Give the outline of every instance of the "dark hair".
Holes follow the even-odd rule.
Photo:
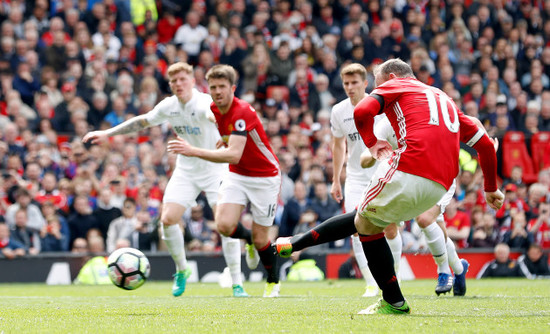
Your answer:
[[[18,188],[15,193],[15,198],[19,198],[21,196],[26,196],[30,197],[31,196],[29,191],[27,189],[23,188]]]
[[[136,200],[134,198],[128,197],[124,200],[124,204],[130,203],[135,206],[136,206]]]
[[[235,69],[232,66],[228,65],[214,65],[206,74],[206,80],[208,81],[211,79],[224,79],[228,80],[231,86],[235,85],[237,76]]]

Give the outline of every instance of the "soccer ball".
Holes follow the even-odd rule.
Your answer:
[[[143,285],[149,276],[150,272],[150,263],[146,256],[139,250],[132,248],[122,248],[114,251],[108,258],[108,273],[111,280],[117,287],[127,290],[134,290]]]

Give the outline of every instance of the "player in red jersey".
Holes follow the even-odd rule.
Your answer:
[[[281,182],[278,160],[271,148],[266,134],[255,110],[246,102],[235,97],[236,71],[229,65],[216,65],[209,70],[206,76],[213,101],[211,108],[216,120],[222,139],[218,150],[211,150],[194,147],[181,138],[170,142],[168,146],[169,151],[214,162],[230,164],[228,176],[224,178],[219,190],[219,198],[215,218],[220,234],[234,238],[242,238],[244,227],[238,222],[242,212],[249,203],[254,220],[252,228],[252,239],[255,247],[248,251],[249,258],[261,259],[268,274],[264,297],[278,297],[280,288],[275,251],[268,237],[269,228],[273,223]],[[253,263],[247,259],[249,266],[253,270],[258,262]]]
[[[392,254],[382,232],[384,227],[392,222],[409,220],[435,206],[449,188],[458,173],[458,161],[459,139],[478,150],[484,175],[487,202],[494,210],[502,206],[503,195],[496,187],[496,157],[493,144],[486,133],[459,111],[450,98],[439,90],[423,84],[415,79],[411,67],[402,61],[393,59],[381,64],[375,72],[377,88],[357,105],[354,112],[356,126],[373,157],[378,159],[391,158],[379,166],[365,192],[357,211],[333,217],[316,227],[313,232],[292,240],[301,244],[285,244],[291,250],[312,242],[322,243],[332,239],[339,239],[358,231],[372,273],[383,293],[383,299],[360,313],[365,314],[383,313],[404,314],[411,312],[401,292],[394,272]],[[385,112],[397,136],[398,148],[395,152],[387,141],[377,139],[373,134],[374,115]],[[277,245],[278,252],[282,255],[284,250]],[[355,219],[355,227],[351,224]]]
[[[417,216],[435,205],[450,187],[458,173],[459,139],[478,150],[484,178],[487,203],[496,210],[502,205],[503,197],[496,184],[496,156],[492,142],[484,131],[480,129],[458,109],[454,102],[441,90],[425,85],[416,79],[409,65],[398,59],[387,60],[375,70],[376,89],[356,106],[354,116],[357,128],[372,155],[377,158],[392,155],[387,164],[380,165],[359,206],[355,221],[371,271],[383,292],[383,299],[360,313],[364,314],[379,313],[410,313],[409,308],[401,292],[394,273],[391,253],[382,232],[384,227],[395,221],[405,221]],[[397,136],[398,148],[394,152],[388,142],[376,138],[373,133],[374,116],[382,112],[386,114]]]

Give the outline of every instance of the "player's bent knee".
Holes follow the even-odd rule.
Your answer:
[[[181,220],[177,217],[173,215],[166,214],[165,216],[164,213],[161,217],[161,221],[163,225],[174,225],[179,223],[180,221]]]
[[[433,221],[431,215],[427,213],[423,213],[416,218],[417,223],[421,228],[425,228],[430,225]]]
[[[217,229],[219,233],[225,236],[231,236],[231,235],[235,229],[236,225],[237,224],[228,221],[220,220],[221,221],[217,221]]]
[[[396,225],[394,224],[390,224],[392,225],[388,225],[384,230],[386,238],[391,240],[395,239],[398,233],[398,230]]]

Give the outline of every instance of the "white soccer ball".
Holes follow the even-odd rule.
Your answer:
[[[117,287],[127,290],[134,290],[143,285],[149,276],[150,272],[150,264],[148,259],[142,252],[137,249],[131,248],[122,248],[114,251],[108,258],[108,273],[111,280]]]

